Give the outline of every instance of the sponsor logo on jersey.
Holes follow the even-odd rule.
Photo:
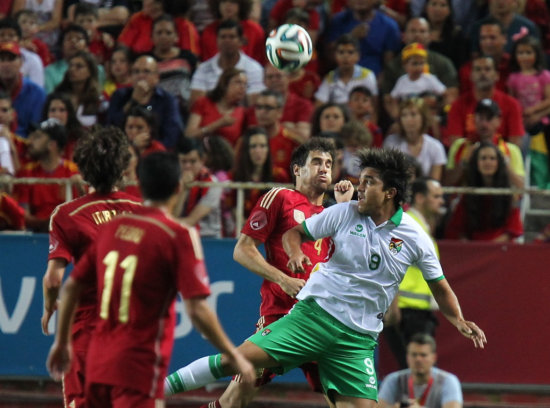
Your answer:
[[[401,251],[403,244],[403,240],[395,238],[391,238],[389,245],[389,249],[391,253],[395,255],[399,253]]]
[[[364,228],[362,224],[357,224],[355,227],[355,229],[350,231],[350,235],[357,236],[357,237],[366,238],[366,234],[362,232]]]
[[[262,336],[266,336],[271,333],[271,330],[270,329],[267,329],[263,330],[261,334]]]
[[[293,217],[295,221],[299,224],[301,224],[306,218],[304,212],[303,212],[300,210],[294,209],[293,213]]]
[[[256,231],[261,229],[266,226],[268,222],[266,214],[262,211],[257,211],[251,215],[249,223],[251,229]]]
[[[51,238],[50,241],[51,241],[49,247],[49,253],[50,253],[54,252],[57,248],[59,244],[59,243],[55,238]]]

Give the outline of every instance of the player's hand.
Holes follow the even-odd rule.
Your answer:
[[[309,258],[305,254],[301,253],[300,254],[294,255],[290,257],[289,256],[289,261],[287,262],[287,266],[292,272],[297,273],[304,273],[305,271],[303,264],[309,265],[313,265],[312,264]]]
[[[337,203],[349,202],[353,195],[354,191],[354,187],[350,180],[342,180],[334,185],[334,193]]]
[[[72,349],[70,344],[64,345],[59,345],[56,340],[52,346],[49,353],[46,364],[48,371],[50,375],[54,380],[59,381],[62,379],[63,374],[67,372],[70,368],[72,361]]]
[[[232,356],[228,355],[229,361],[231,365],[241,376],[242,381],[246,384],[252,385],[256,380],[256,371],[253,365],[236,349]]]
[[[284,292],[291,297],[295,298],[299,292],[304,286],[306,282],[304,279],[294,278],[284,275],[283,281],[278,284]]]
[[[466,337],[472,340],[476,348],[484,348],[484,346],[487,342],[486,337],[484,333],[474,322],[462,320],[457,323],[457,329]]]
[[[58,305],[58,301],[56,301],[52,308],[50,310],[44,309],[43,314],[41,319],[41,323],[43,334],[48,335],[50,335],[48,328],[48,325],[51,318],[57,309]]]

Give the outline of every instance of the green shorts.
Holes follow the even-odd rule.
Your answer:
[[[278,374],[282,374],[307,362],[314,361],[318,363],[321,382],[325,393],[332,399],[333,393],[345,396],[363,398],[378,401],[377,380],[374,365],[374,352],[377,342],[369,335],[357,332],[346,326],[325,311],[311,297],[297,303],[290,313],[252,336],[248,340],[257,345],[279,363],[280,367],[270,369]]]

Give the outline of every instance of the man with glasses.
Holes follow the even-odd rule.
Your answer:
[[[157,63],[154,58],[147,54],[136,59],[131,69],[131,86],[117,90],[112,95],[107,113],[107,123],[122,128],[127,112],[134,106],[140,106],[154,113],[158,129],[158,138],[168,149],[175,147],[182,133],[183,125],[178,109],[177,102],[174,97],[159,86],[159,75]]]

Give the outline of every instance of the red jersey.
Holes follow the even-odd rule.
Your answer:
[[[282,126],[278,134],[269,139],[269,142],[273,167],[279,167],[290,172],[289,168],[290,166],[292,152],[300,143],[292,137],[292,134]]]
[[[290,271],[287,267],[288,258],[282,246],[282,236],[285,232],[311,216],[319,213],[323,210],[322,206],[312,205],[306,196],[297,191],[284,188],[274,188],[260,198],[241,232],[264,243],[266,254],[266,259],[268,263],[294,278],[308,279],[312,269],[317,263],[327,261],[332,251],[332,242],[330,238],[325,238],[314,242],[309,241],[302,244],[302,250],[310,259],[314,266],[305,266],[305,273],[296,274]],[[286,314],[295,303],[296,299],[290,297],[281,289],[279,285],[264,279],[261,289],[262,302],[260,308],[260,315],[265,316]]]
[[[14,230],[20,230],[24,229],[25,223],[24,214],[24,210],[19,206],[15,200],[5,193],[0,193],[0,220],[4,220],[7,225],[7,229]]]
[[[241,106],[238,106],[233,108],[231,115],[235,120],[233,124],[219,128],[214,132],[218,135],[224,138],[234,147],[241,136],[245,127],[245,108]],[[221,119],[223,115],[219,111],[215,102],[206,96],[203,96],[196,101],[191,108],[191,112],[200,116],[201,117],[200,126],[202,128]]]
[[[306,70],[301,70],[301,71],[296,78],[291,78],[289,84],[289,91],[297,95],[309,100],[313,101],[315,92],[317,91],[321,83],[321,79],[317,73]]]
[[[175,320],[175,314],[173,306],[177,291],[186,299],[210,295],[209,285],[199,236],[195,229],[182,226],[158,208],[142,207],[138,214],[121,215],[101,228],[94,244],[75,267],[71,275],[75,280],[98,288],[97,300],[99,316],[88,350],[86,377],[87,384],[98,383],[134,389],[155,398],[163,398],[163,384],[172,350]]]
[[[55,208],[60,204],[66,201],[66,188],[64,185],[50,184],[36,184],[32,185],[26,184],[21,184],[16,187],[16,193],[19,203],[28,205],[31,214],[42,219],[48,219]],[[59,166],[51,172],[45,171],[38,161],[29,163],[18,172],[17,177],[57,178],[69,178],[78,173],[78,169],[75,163],[67,160],[61,160]],[[73,196],[77,195],[76,189],[73,189]]]

